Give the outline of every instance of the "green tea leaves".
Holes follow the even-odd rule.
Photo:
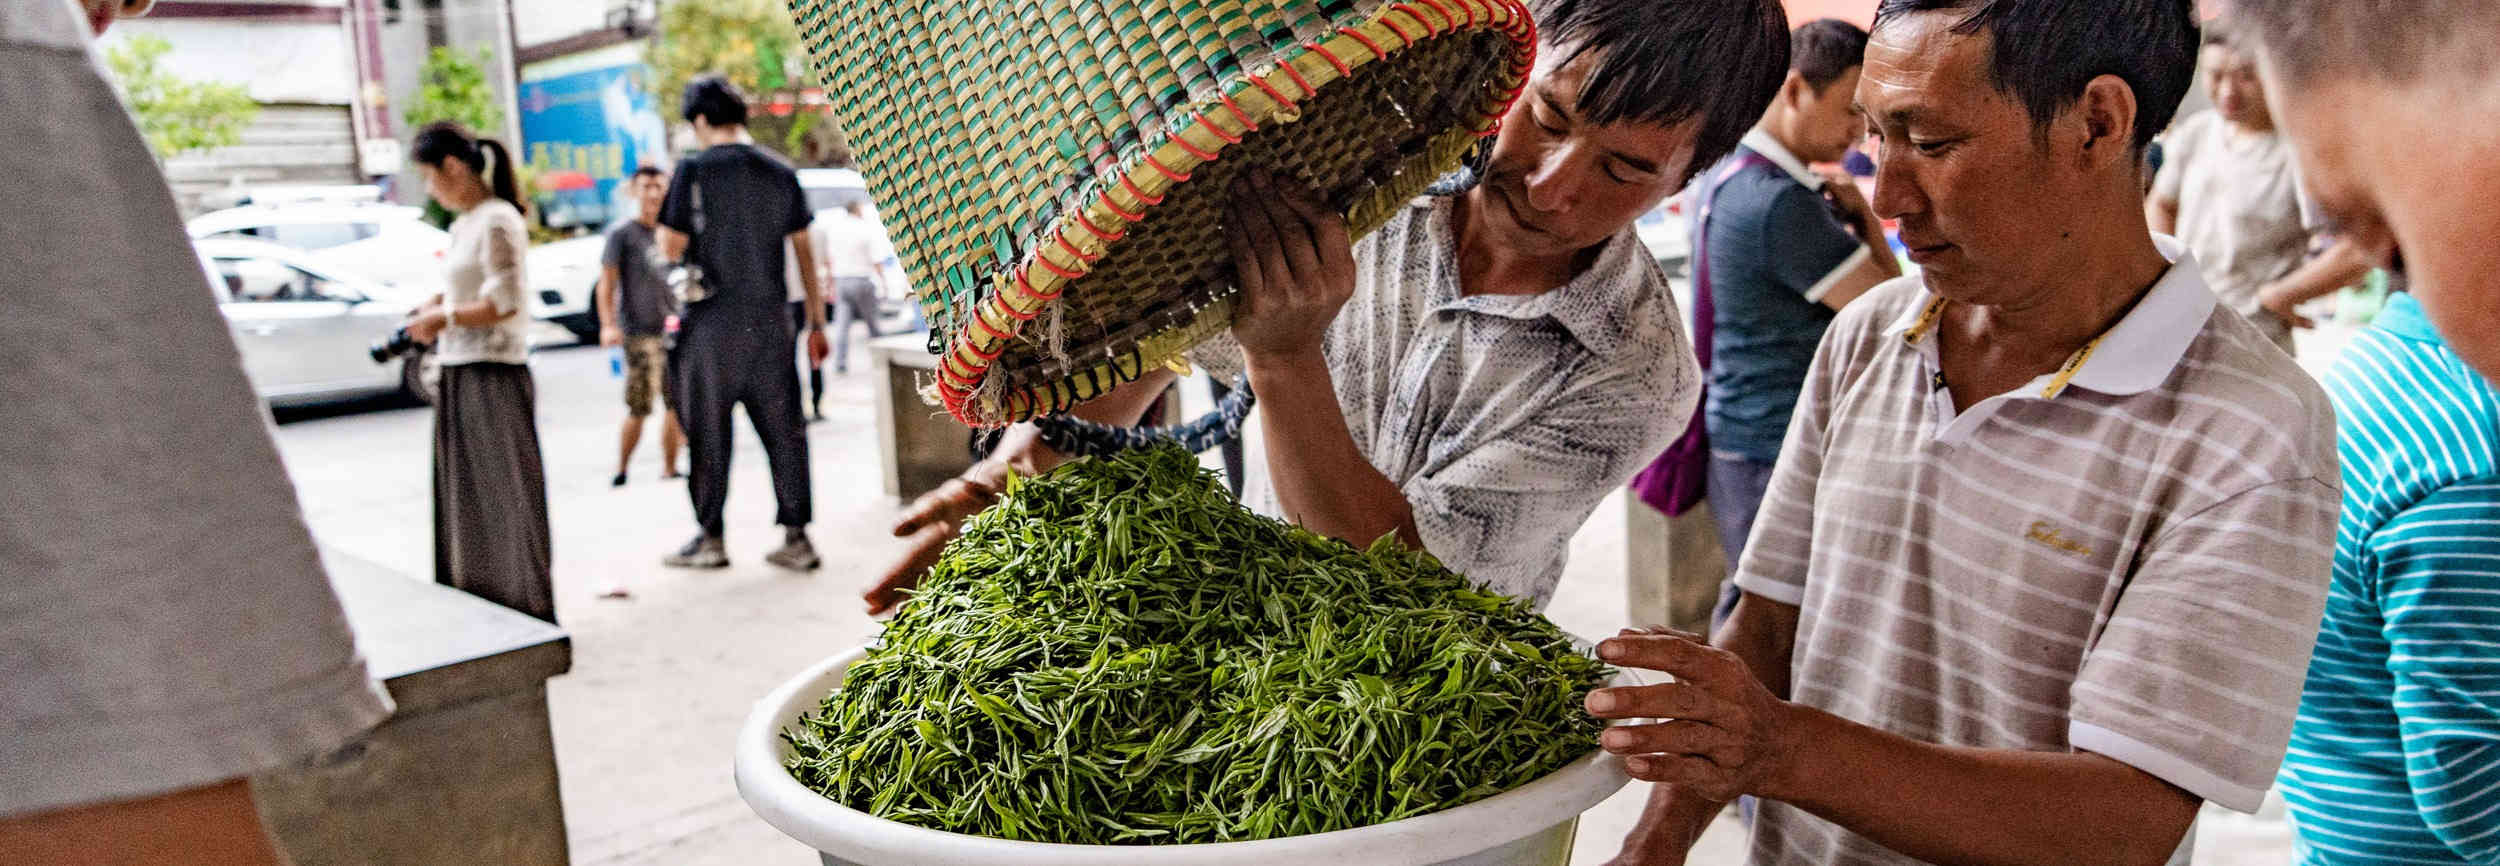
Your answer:
[[[1242,510],[1187,453],[1168,447],[1072,464],[1041,477],[1012,479],[1003,500],[971,521],[842,687],[787,733],[794,776],[829,798],[889,819],[940,830],[1023,840],[1092,844],[1171,844],[1253,840],[1366,826],[1458,806],[1544,776],[1592,750],[1600,724],[1580,711],[1582,697],[1612,673],[1521,601],[1478,589],[1428,556],[1385,540],[1361,550]]]

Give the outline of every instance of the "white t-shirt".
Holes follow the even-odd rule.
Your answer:
[[[2177,206],[2176,235],[2203,265],[2204,279],[2225,306],[2250,318],[2277,343],[2288,342],[2290,327],[2258,304],[2258,291],[2296,270],[2306,259],[2311,236],[2304,223],[2289,144],[2279,133],[2253,133],[2231,127],[2217,112],[2209,111],[2183,120],[2164,140],[2165,161],[2155,180],[2155,195]]]
[[[0,2],[0,153],[0,212],[11,216],[0,236],[0,284],[9,310],[0,319],[0,460],[9,505],[0,509],[0,818],[156,795],[263,772],[335,749],[386,717],[390,704],[359,656],[270,438],[265,411],[249,383],[160,173],[90,56],[83,26],[67,3]]]
[[[873,222],[851,214],[846,210],[838,208],[819,212],[811,228],[818,258],[828,264],[836,279],[874,279],[881,259],[880,250],[881,233]]]

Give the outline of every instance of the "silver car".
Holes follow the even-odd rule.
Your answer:
[[[424,299],[375,281],[338,271],[300,251],[268,242],[210,238],[193,242],[257,393],[274,405],[292,405],[397,391],[427,403],[432,395],[430,353],[412,352],[383,363],[372,361],[369,348],[392,337],[410,310]]]

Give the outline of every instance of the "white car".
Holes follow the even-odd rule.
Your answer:
[[[533,307],[533,318],[561,325],[583,343],[597,343],[599,323],[593,302],[602,271],[600,260],[606,239],[603,232],[534,246],[526,256],[525,266]]]
[[[301,251],[337,271],[350,272],[425,295],[440,291],[444,278],[443,256],[450,246],[450,234],[424,221],[422,208],[374,203],[305,202],[281,204],[257,204],[211,212],[189,220],[188,229],[191,238],[258,240]]]
[[[336,270],[309,253],[262,241],[210,238],[193,243],[256,391],[274,405],[289,405],[398,391],[430,403],[432,385],[429,353],[411,352],[378,364],[371,358],[371,348],[388,340],[425,296]]]

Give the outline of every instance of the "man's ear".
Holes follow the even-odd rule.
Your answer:
[[[2103,74],[2090,81],[2072,110],[2080,124],[2080,155],[2095,164],[2133,159],[2133,136],[2138,107],[2132,87],[2116,75]]]
[[[1807,96],[1813,93],[1812,85],[1804,79],[1800,73],[1792,69],[1786,75],[1778,95],[1778,101],[1793,111],[1800,107]]]

